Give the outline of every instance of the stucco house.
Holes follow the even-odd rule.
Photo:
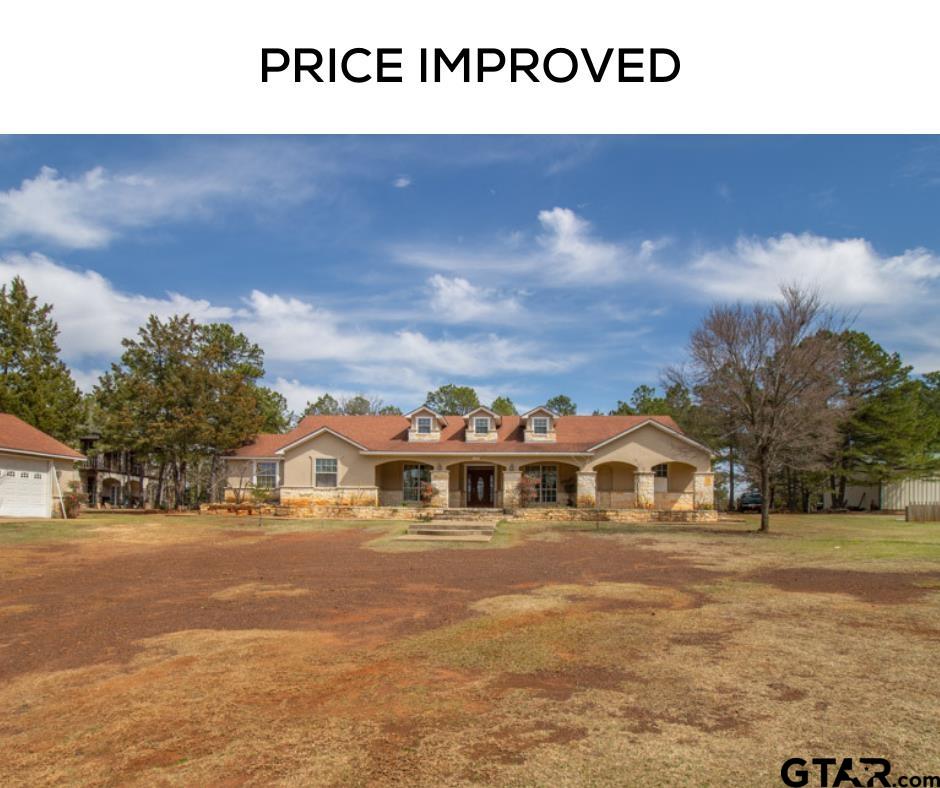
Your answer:
[[[61,496],[68,488],[69,483],[79,481],[76,463],[85,459],[83,455],[52,437],[11,414],[0,412],[0,517],[44,517],[59,516],[62,506]]]
[[[710,450],[684,434],[671,418],[663,416],[560,416],[541,406],[519,416],[502,416],[482,406],[463,416],[439,414],[425,406],[401,416],[308,416],[287,434],[262,434],[227,458],[228,500],[251,488],[268,487],[281,505],[322,504],[384,506],[418,505],[423,483],[433,485],[433,505],[444,508],[516,508],[520,479],[524,473],[535,482],[535,495],[529,506],[605,509],[707,510],[713,508],[713,479]]]

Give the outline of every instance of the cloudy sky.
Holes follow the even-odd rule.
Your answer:
[[[713,300],[773,299],[780,282],[809,282],[886,347],[900,352],[921,373],[940,367],[940,140],[909,137],[699,137],[223,137],[0,137],[0,284],[20,274],[34,293],[53,304],[64,356],[86,390],[149,314],[190,313],[202,320],[228,320],[265,348],[267,379],[297,409],[323,392],[371,394],[410,410],[430,389],[448,381],[474,385],[486,401],[501,392],[530,407],[559,392],[572,395],[582,412],[609,408],[642,383],[656,384],[663,366],[681,361],[689,332]]]

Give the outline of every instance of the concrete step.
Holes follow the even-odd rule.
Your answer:
[[[437,534],[441,535],[448,534],[458,535],[465,534],[474,534],[493,535],[495,532],[495,527],[489,526],[475,526],[465,525],[458,527],[449,527],[441,525],[431,524],[425,524],[423,525],[413,525],[409,526],[408,533],[415,534]]]
[[[492,538],[492,534],[479,534],[455,533],[454,532],[443,534],[414,534],[410,533],[396,537],[396,540],[405,541],[424,541],[431,542],[435,541],[446,542],[475,542],[482,543],[489,542]]]
[[[407,532],[413,536],[484,536],[488,538],[492,536],[495,532],[479,528],[460,531],[455,531],[444,528],[409,528]]]
[[[465,520],[485,520],[496,521],[502,518],[503,514],[501,510],[485,509],[449,509],[434,514],[432,519],[436,521]]]

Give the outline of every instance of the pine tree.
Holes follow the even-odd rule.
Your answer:
[[[518,415],[518,412],[512,400],[507,396],[499,396],[495,398],[489,408],[500,415]]]
[[[268,387],[258,386],[255,393],[263,416],[263,421],[260,431],[267,433],[286,433],[295,423],[295,413],[289,410],[286,398],[278,392]]]
[[[176,506],[184,504],[188,468],[209,461],[209,488],[214,491],[219,457],[252,439],[266,422],[266,402],[256,382],[263,376],[263,354],[260,348],[225,324],[200,325],[188,316],[174,316],[164,323],[153,315],[139,331],[137,339],[125,339],[123,356],[100,380],[96,392],[100,407],[103,437],[106,445],[154,457],[171,475]]]
[[[433,391],[428,392],[426,403],[432,410],[443,415],[464,415],[480,405],[476,391],[471,387],[446,384]]]
[[[558,415],[576,415],[577,411],[577,405],[571,398],[564,394],[560,394],[549,399],[545,404],[548,409]]]
[[[898,353],[889,353],[863,332],[847,331],[841,335],[844,351],[840,396],[850,405],[849,412],[840,429],[841,439],[833,464],[835,502],[837,506],[844,506],[846,485],[850,483],[871,484],[928,472],[935,464],[931,454],[931,443],[936,439],[936,422],[929,419],[929,407],[924,395],[924,383],[911,377],[911,367],[904,364]]]
[[[9,286],[0,286],[0,412],[12,413],[37,428],[67,443],[75,438],[82,412],[81,395],[68,368],[59,358],[58,327],[51,317],[52,308],[50,304],[39,305],[36,297],[30,296],[22,279],[16,276]]]

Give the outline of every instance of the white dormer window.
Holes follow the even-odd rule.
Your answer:
[[[543,435],[547,435],[549,431],[549,419],[546,417],[532,417],[532,428],[534,434]]]
[[[419,434],[430,434],[432,430],[432,417],[416,417],[416,432]]]
[[[490,430],[490,420],[486,417],[478,417],[474,419],[474,432],[477,434],[488,434]]]

